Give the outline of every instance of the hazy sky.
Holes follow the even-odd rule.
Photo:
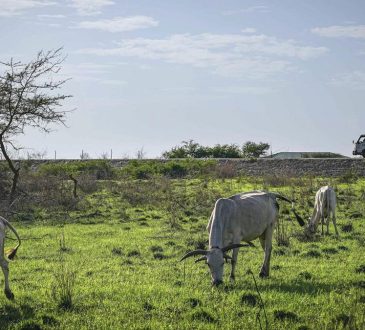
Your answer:
[[[79,158],[82,149],[95,158],[113,149],[113,157],[135,157],[138,150],[143,149],[147,157],[159,157],[162,152],[191,138],[204,145],[231,143],[243,144],[247,140],[269,142],[273,151],[329,151],[352,155],[352,141],[365,131],[365,0],[268,0],[264,1],[234,0],[122,0],[0,0],[0,60],[5,61],[11,58],[27,61],[34,57],[38,51],[63,47],[67,58],[63,66],[62,75],[73,79],[64,86],[63,93],[74,95],[64,109],[77,108],[67,118],[68,127],[55,127],[55,131],[47,135],[30,130],[18,141],[29,148],[26,152],[46,152],[51,159],[57,149],[57,158]]]

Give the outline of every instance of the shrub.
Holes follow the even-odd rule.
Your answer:
[[[43,164],[39,166],[38,171],[41,174],[45,174],[59,176],[63,176],[73,174],[85,173],[92,174],[97,180],[104,179],[109,179],[113,178],[115,173],[113,168],[111,164],[108,160],[80,160],[82,161],[58,162],[51,162]]]
[[[186,158],[257,158],[266,154],[270,146],[269,144],[260,142],[261,143],[256,143],[249,141],[243,145],[242,149],[236,144],[217,144],[212,147],[207,146],[203,146],[193,140],[183,141],[182,145],[173,147],[171,150],[164,152],[162,156],[167,159]]]

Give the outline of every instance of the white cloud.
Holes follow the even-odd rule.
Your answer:
[[[106,79],[104,80],[100,80],[99,82],[105,85],[116,86],[123,86],[127,84],[127,82],[123,80],[110,79]]]
[[[292,66],[290,60],[306,60],[317,57],[325,53],[327,49],[323,47],[302,46],[291,40],[281,40],[264,35],[220,34],[206,34],[197,35],[183,34],[174,35],[164,39],[149,39],[143,38],[125,39],[117,43],[116,48],[95,48],[78,50],[77,53],[105,56],[112,55],[164,61],[170,63],[184,64],[202,68],[207,68],[216,73],[224,75],[235,76],[247,75],[253,77],[263,77],[278,72],[289,71]]]
[[[129,31],[146,28],[158,26],[159,23],[151,17],[145,16],[133,16],[129,17],[118,17],[111,19],[107,20],[107,19],[102,20],[90,21],[86,21],[80,22],[77,26],[78,28],[87,29],[94,29],[106,31],[111,32],[118,32]]]
[[[244,28],[246,29],[242,29],[241,32],[244,33],[250,34],[255,33],[257,32],[255,28]]]
[[[364,39],[365,37],[365,25],[352,25],[350,26],[336,26],[322,27],[318,27],[311,29],[311,32],[318,35],[325,37],[335,38],[339,37],[350,38],[357,38]]]
[[[21,14],[26,10],[32,9],[35,8],[48,6],[57,4],[53,1],[45,0],[1,0],[0,3],[0,16],[13,16]]]
[[[66,64],[63,66],[62,73],[66,75],[72,75],[76,74],[85,75],[96,75],[103,74],[109,72],[109,70],[113,68],[114,67],[110,64],[101,64],[89,62],[82,62],[84,63],[72,64]]]
[[[79,15],[85,16],[92,15],[97,15],[101,13],[101,9],[106,6],[111,5],[112,5],[116,2],[109,0],[71,0],[71,5],[69,6],[76,8]]]
[[[256,6],[252,6],[240,9],[232,10],[227,10],[222,12],[223,15],[230,16],[235,15],[252,13],[257,12],[262,13],[266,13],[269,11],[269,7],[264,5],[254,5]]]
[[[330,84],[337,87],[354,89],[355,90],[361,90],[361,91],[365,90],[365,72],[363,71],[358,70],[351,72],[342,74],[335,77],[330,81]]]
[[[258,95],[262,95],[274,92],[275,91],[271,88],[260,86],[226,86],[224,87],[220,87],[214,88],[214,91],[219,93],[226,94],[245,94]]]
[[[61,19],[66,18],[66,16],[61,14],[41,14],[36,16],[40,19]]]
[[[101,83],[105,83],[105,81],[110,81],[109,77],[115,68],[116,64],[102,64],[87,62],[82,63],[74,64],[65,64],[62,68],[60,73],[60,77],[64,79],[72,78],[72,80],[77,82],[81,81]]]

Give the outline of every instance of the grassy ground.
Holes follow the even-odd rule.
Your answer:
[[[230,195],[237,192],[263,188],[281,192],[298,200],[299,213],[305,217],[310,214],[315,191],[326,179],[310,179],[299,182],[278,182],[245,179],[217,180],[209,179],[134,182],[129,184],[115,183],[84,196],[80,206],[70,212],[53,212],[39,211],[37,221],[19,221],[14,224],[24,240],[16,260],[10,264],[10,280],[15,299],[12,303],[0,294],[0,329],[256,329],[263,328],[280,329],[365,329],[365,217],[364,202],[365,180],[348,183],[333,182],[338,194],[338,221],[340,238],[335,238],[332,223],[329,236],[316,238],[309,242],[302,240],[301,229],[291,218],[288,208],[281,203],[281,224],[284,229],[284,240],[289,246],[274,244],[270,278],[263,280],[257,277],[264,254],[256,241],[256,248],[241,249],[234,284],[228,282],[229,263],[225,267],[225,285],[217,289],[211,288],[207,265],[195,264],[191,258],[180,264],[179,259],[188,250],[207,246],[207,234],[205,228],[211,210],[217,197]],[[13,241],[7,239],[7,246],[15,245]],[[73,289],[68,295],[67,287]]]

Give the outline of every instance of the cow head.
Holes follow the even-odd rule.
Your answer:
[[[211,281],[213,286],[217,286],[223,283],[223,279],[224,261],[232,258],[227,254],[228,251],[235,248],[251,246],[254,244],[231,244],[223,248],[213,247],[208,250],[197,250],[189,252],[182,257],[180,261],[181,261],[189,257],[194,256],[200,255],[202,256],[194,261],[196,262],[205,261],[209,268],[211,275]]]
[[[308,221],[306,227],[305,225],[304,233],[308,236],[313,236],[316,232],[318,225],[315,218],[312,216],[313,217],[308,217]]]

